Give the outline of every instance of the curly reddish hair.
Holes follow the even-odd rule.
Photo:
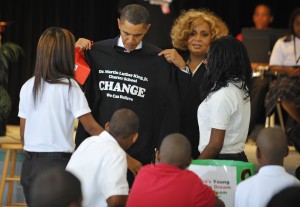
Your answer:
[[[179,17],[177,18],[172,27],[171,32],[171,37],[173,46],[178,49],[183,50],[187,50],[187,42],[190,35],[194,27],[204,22],[207,22],[211,28],[212,34],[212,40],[219,38],[228,34],[228,28],[225,22],[222,21],[222,19],[212,12],[207,10],[199,9],[191,9],[187,11],[183,11]]]

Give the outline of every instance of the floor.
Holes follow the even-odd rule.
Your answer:
[[[260,168],[256,160],[255,154],[256,148],[255,139],[257,135],[259,132],[263,127],[262,125],[257,125],[253,131],[248,138],[248,141],[245,146],[245,152],[250,162],[254,163],[256,171]],[[289,173],[294,175],[295,170],[299,165],[300,167],[300,154],[297,152],[293,146],[289,146],[290,151],[289,155],[285,158],[284,166]],[[7,138],[11,141],[16,141],[20,139],[19,130],[19,126],[8,126],[7,129]],[[0,160],[3,160],[3,154],[2,157],[0,152],[0,154]],[[0,142],[0,144],[3,139],[4,141],[4,137],[1,137]],[[77,121],[75,125],[76,127],[77,125]]]
[[[257,135],[257,134],[263,126],[258,126],[260,127],[256,127],[249,137],[248,141],[245,146],[245,152],[250,162],[254,163],[255,167],[255,172],[257,172],[259,168],[259,166],[256,160],[255,154],[256,148],[255,139]],[[288,173],[294,175],[295,171],[298,166],[300,166],[300,155],[295,149],[293,146],[289,146],[290,151],[289,155],[285,158],[284,165],[284,166]],[[20,139],[19,134],[19,126],[9,126],[7,129],[8,135],[7,133],[7,137],[0,137],[0,143],[5,141],[4,139],[8,139],[11,141],[17,141]],[[14,201],[20,202],[24,202],[24,197],[22,193],[22,188],[18,182],[14,187],[13,198]],[[22,155],[18,159],[16,168],[17,174],[19,174],[21,170]],[[1,149],[0,152],[0,175],[2,171],[2,170],[4,155],[4,151],[3,153]],[[6,195],[5,193],[4,200],[4,204],[6,201]]]
[[[248,138],[248,141],[245,146],[245,153],[246,153],[249,160],[251,162],[255,164],[255,169],[256,171],[260,168],[256,160],[255,154],[256,148],[255,139],[260,130],[263,126],[259,125],[258,125],[251,134]],[[300,154],[297,152],[293,146],[288,147],[290,150],[289,155],[285,158],[284,165],[284,166],[289,173],[294,175],[295,170],[299,165],[300,167]],[[19,139],[19,126],[8,126],[7,131],[8,139],[15,141]],[[0,154],[0,160],[3,160],[3,155]],[[1,141],[5,139],[2,137]]]

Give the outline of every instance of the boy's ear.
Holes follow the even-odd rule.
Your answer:
[[[192,156],[191,159],[187,162],[187,166],[185,167],[189,167],[192,162]]]
[[[155,159],[159,161],[160,161],[160,151],[158,149],[155,154]]]
[[[289,154],[289,148],[287,147],[285,156],[286,158]]]
[[[109,123],[108,121],[105,125],[105,130],[108,131],[109,131]]]
[[[261,157],[261,153],[259,148],[257,146],[256,151],[256,156],[259,160]]]
[[[135,143],[137,140],[138,136],[138,132],[137,132],[133,135],[132,142],[133,143]]]

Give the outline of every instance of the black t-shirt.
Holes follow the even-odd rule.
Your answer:
[[[158,56],[160,49],[143,41],[143,48],[129,53],[124,51],[124,49],[116,46],[118,38],[97,42],[86,55],[87,60],[91,68],[91,73],[85,85],[85,93],[94,118],[103,126],[109,121],[112,115],[117,109],[126,108],[133,110],[138,115],[140,122],[139,136],[137,142],[131,146],[128,152],[131,156],[145,164],[152,161],[154,154],[154,148],[158,147],[162,138],[170,133],[178,132],[179,128],[179,116],[180,110],[176,71],[164,58]],[[89,136],[84,130],[81,124],[79,124],[76,136],[76,145],[78,146],[85,138]]]

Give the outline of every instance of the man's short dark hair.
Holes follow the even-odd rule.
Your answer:
[[[150,16],[148,10],[144,7],[140,5],[136,4],[131,4],[123,8],[120,16],[120,20],[122,23],[126,20],[131,23],[135,25],[139,24],[143,24],[148,25],[150,22]]]
[[[39,176],[36,179],[33,183],[31,194],[32,200],[32,207],[66,207],[73,203],[78,203],[81,207],[82,197],[81,184],[77,177],[76,177],[71,173],[62,169],[54,168],[44,172]]]

